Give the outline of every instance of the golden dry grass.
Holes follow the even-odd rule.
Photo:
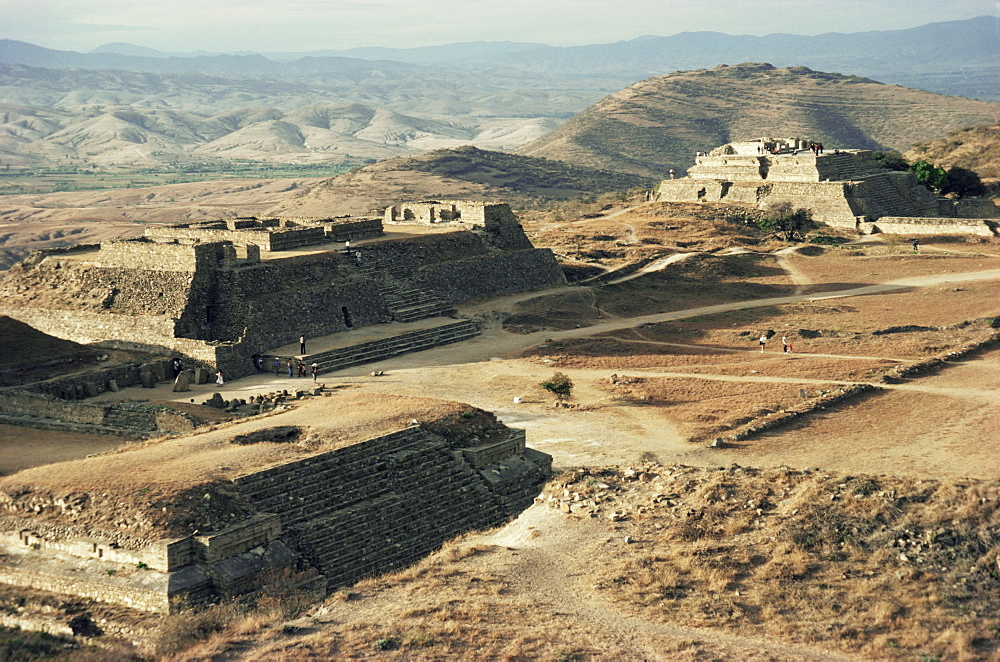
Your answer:
[[[632,514],[616,528],[639,542],[619,548],[618,558],[600,569],[600,586],[622,609],[638,611],[650,619],[729,628],[852,651],[873,659],[936,656],[942,659],[985,659],[997,649],[1000,632],[1000,589],[997,565],[1000,548],[1000,484],[981,480],[927,481],[879,476],[844,476],[788,470],[720,469],[648,466],[643,469],[654,480],[627,482],[617,469],[577,471],[555,479],[546,492],[559,499],[566,489],[585,494],[594,477],[618,493],[614,507]],[[589,504],[584,496],[582,509],[606,513],[612,505]]]

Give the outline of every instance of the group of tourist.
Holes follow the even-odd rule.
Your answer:
[[[310,371],[313,376],[314,382],[318,374],[318,364],[314,362],[308,367],[303,360],[289,357],[283,362],[281,357],[275,356],[271,359],[271,364],[275,377],[281,373],[283,364],[287,369],[288,377],[292,378],[297,377],[306,377]],[[252,358],[255,370],[259,374],[265,372],[265,356],[255,354]]]
[[[774,331],[769,331],[766,333],[762,334],[758,340],[761,353],[764,353],[766,344],[770,338],[774,335]],[[783,353],[792,353],[792,341],[786,336],[782,336],[781,340]]]

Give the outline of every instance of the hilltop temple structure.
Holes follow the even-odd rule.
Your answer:
[[[808,209],[815,220],[836,227],[855,229],[864,233],[887,232],[905,234],[966,234],[994,236],[998,223],[976,219],[997,217],[996,207],[989,201],[956,201],[936,196],[918,183],[910,171],[891,171],[881,167],[870,150],[836,150],[829,152],[802,138],[782,139],[762,138],[757,140],[728,143],[698,156],[685,178],[663,180],[654,199],[667,202],[707,202],[751,205],[762,208],[778,203],[790,203],[793,207]]]
[[[185,365],[199,364],[235,377],[255,370],[251,357],[297,341],[300,336],[315,338],[371,325],[439,319],[441,324],[423,323],[419,334],[388,349],[388,355],[461,340],[480,333],[472,320],[449,320],[455,303],[474,298],[502,295],[566,282],[551,250],[533,247],[507,204],[461,201],[400,204],[386,211],[387,223],[397,223],[387,235],[381,218],[250,218],[150,227],[142,238],[37,252],[10,270],[0,286],[0,312],[56,337],[78,342],[185,357]],[[308,356],[323,372],[353,363],[350,349],[337,356]]]

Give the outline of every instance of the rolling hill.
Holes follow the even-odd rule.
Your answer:
[[[271,107],[252,107],[211,114],[182,110],[133,107],[81,107],[74,111],[60,108],[45,109],[0,104],[0,158],[5,164],[26,165],[73,161],[105,167],[139,167],[218,159],[244,159],[267,162],[298,163],[316,162],[355,163],[420,153],[434,149],[472,144],[494,148],[522,144],[551,130],[558,122],[545,118],[470,118],[465,121],[444,121],[411,116],[363,104],[313,105],[287,110]]]
[[[561,200],[613,191],[649,187],[656,182],[651,178],[584,167],[541,158],[463,147],[438,150],[420,156],[394,159],[374,164],[303,188],[268,210],[269,214],[310,216],[314,215],[379,213],[387,206],[403,200],[428,199],[498,199],[510,203],[516,208],[531,207],[550,200]]]
[[[598,168],[660,177],[672,167],[682,172],[693,163],[695,153],[732,141],[769,136],[802,136],[821,141],[828,148],[906,149],[916,143],[930,140],[964,126],[995,122],[1000,113],[1000,104],[948,96],[879,83],[865,78],[813,71],[805,67],[776,68],[770,64],[748,63],[732,66],[727,65],[651,78],[612,94],[539,139],[517,149],[518,153]]]
[[[910,161],[924,160],[946,167],[957,166],[975,171],[983,178],[1000,179],[1000,124],[967,127],[935,140],[915,146],[903,155]]]

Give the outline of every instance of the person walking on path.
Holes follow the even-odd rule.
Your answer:
[[[765,349],[765,346],[768,339],[768,337],[766,334],[762,334],[759,339],[759,344],[761,353],[764,353]]]
[[[317,381],[318,373],[318,364],[314,362],[314,363],[311,364],[311,372],[313,377],[314,383]]]
[[[287,361],[288,378],[294,377],[294,371],[295,365],[292,359],[290,357]]]
[[[362,259],[360,250],[355,252],[355,257],[356,263],[359,268],[362,266]]]
[[[792,350],[792,346],[787,337],[783,336],[781,340],[784,353],[790,353]]]
[[[278,376],[280,370],[281,362],[279,357],[275,356],[273,360],[273,369],[275,376]]]
[[[919,249],[919,238],[915,238],[912,242],[913,251],[918,253]]]
[[[306,354],[306,339],[304,335],[300,335],[299,341],[300,347],[300,354]]]
[[[300,359],[297,364],[298,376],[303,378],[306,377],[306,367],[303,361]]]
[[[217,387],[222,387],[224,383],[223,374],[221,370],[221,369],[216,372],[216,381]]]

